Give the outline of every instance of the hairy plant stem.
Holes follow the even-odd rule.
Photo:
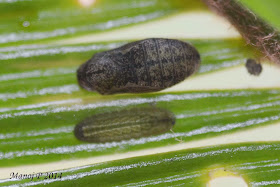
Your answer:
[[[240,33],[247,43],[255,47],[261,51],[264,57],[279,65],[280,65],[280,33],[274,28],[241,4],[235,0],[203,0],[208,6],[208,7],[227,19]]]

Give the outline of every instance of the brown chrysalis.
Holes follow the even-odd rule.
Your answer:
[[[179,40],[154,38],[133,42],[112,50],[95,54],[92,58],[85,63],[81,65],[77,72],[78,81],[80,86],[90,91],[96,91],[102,94],[129,93],[138,93],[158,91],[174,85],[182,81],[194,73],[198,68],[200,64],[200,56],[197,50],[190,44]]]

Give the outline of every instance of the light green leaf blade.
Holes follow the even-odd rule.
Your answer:
[[[251,186],[267,186],[265,185],[275,186],[279,185],[279,164],[280,144],[276,142],[274,143],[238,144],[220,146],[185,150],[154,155],[134,158],[93,165],[84,167],[79,167],[66,170],[57,171],[54,173],[62,173],[62,179],[43,179],[46,175],[40,179],[35,179],[32,181],[29,179],[12,182],[1,182],[5,185],[14,184],[20,184],[24,186],[38,185],[61,186],[89,185],[104,186],[132,186],[205,186],[215,174],[215,172],[224,173],[224,177],[227,176],[243,177],[244,182]]]
[[[0,21],[3,25],[0,29],[0,46],[3,46],[28,43],[33,44],[35,40],[37,43],[43,41],[56,41],[57,39],[66,38],[97,32],[103,32],[109,30],[158,19],[188,9],[194,10],[201,9],[205,9],[202,3],[189,0],[182,2],[178,0],[170,0],[166,1],[156,0],[138,0],[134,1],[120,0],[105,0],[97,1],[95,5],[87,8],[82,6],[75,0],[62,0],[58,1],[54,0],[39,0],[17,1],[0,1]],[[183,6],[184,3],[191,4],[191,6]]]
[[[28,166],[40,167],[40,164],[64,161],[87,159],[98,156],[108,156],[116,154],[125,154],[131,151],[142,151],[180,145],[189,142],[207,140],[224,135],[231,135],[241,132],[272,126],[271,124],[279,123],[279,87],[266,89],[216,90],[169,92],[145,94],[104,96],[82,90],[78,87],[76,79],[76,68],[95,53],[113,48],[131,41],[115,41],[79,44],[54,44],[57,40],[74,38],[92,33],[102,33],[107,30],[116,29],[163,18],[184,11],[208,11],[200,1],[187,0],[183,1],[126,1],[100,0],[93,9],[85,9],[77,5],[77,1],[51,1],[41,0],[19,1],[9,4],[0,1],[0,37],[0,85],[0,169],[14,168]],[[98,185],[106,186],[117,185],[132,186],[141,185],[204,186],[209,180],[209,173],[216,168],[223,168],[241,175],[250,185],[279,185],[279,167],[278,158],[279,142],[268,143],[227,145],[183,150],[161,154],[79,167],[63,171],[62,181],[44,180],[40,179],[33,183],[28,180],[13,181],[9,180],[0,180],[0,185],[42,185],[49,182],[52,186]],[[78,141],[73,134],[74,126],[85,118],[94,114],[134,107],[148,106],[152,102],[156,102],[156,106],[168,109],[176,115],[177,121],[173,131],[162,135],[114,143],[98,144],[90,144]],[[203,63],[199,71],[193,78],[219,72],[243,64],[247,58],[254,58],[255,52],[240,39],[190,40],[185,38],[184,40],[190,42],[200,51]],[[269,11],[280,6],[277,0],[259,1],[242,0],[246,5],[279,28],[278,11]],[[203,156],[185,160],[181,157],[189,157],[193,155],[205,155]],[[259,139],[270,138],[268,133]],[[167,158],[173,161],[164,163]],[[154,162],[160,162],[155,165],[148,165]],[[112,180],[105,180],[109,175]]]

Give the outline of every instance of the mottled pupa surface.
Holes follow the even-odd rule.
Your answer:
[[[118,141],[144,137],[161,134],[169,131],[174,126],[175,122],[175,116],[169,110],[153,107],[145,107],[143,108],[135,108],[128,110],[124,110],[104,113],[95,115],[87,118],[76,126],[74,132],[75,135],[79,140],[89,142],[96,143],[100,143]]]
[[[261,74],[262,70],[262,65],[258,63],[254,60],[252,59],[248,59],[246,63],[246,67],[249,74],[250,73],[252,75],[259,76]]]
[[[95,54],[92,58],[85,63],[81,65],[77,72],[78,81],[80,86],[90,91],[96,91],[102,94],[127,93],[138,93],[158,91],[172,86],[182,81],[198,70],[200,63],[200,56],[197,50],[191,45],[185,42],[177,40],[169,39],[151,38],[127,44],[121,47],[108,51]]]

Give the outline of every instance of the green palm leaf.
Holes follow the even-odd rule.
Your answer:
[[[256,51],[248,46],[239,38],[230,38],[218,37],[214,39],[196,39],[180,38],[183,40],[192,43],[201,54],[202,62],[199,72],[179,85],[161,92],[145,94],[124,94],[105,96],[85,91],[78,87],[75,70],[95,53],[120,46],[131,41],[126,39],[80,42],[81,38],[113,34],[124,29],[140,27],[142,23],[158,23],[180,13],[207,14],[211,15],[200,1],[187,0],[183,1],[150,1],[142,0],[132,1],[122,0],[117,2],[112,0],[100,0],[91,8],[84,8],[75,1],[68,1],[24,0],[0,1],[1,19],[0,34],[0,177],[0,185],[42,185],[46,184],[61,186],[89,185],[106,186],[150,186],[154,185],[167,186],[204,186],[215,176],[225,175],[243,177],[246,183],[253,186],[279,185],[279,137],[276,133],[279,128],[280,117],[279,112],[280,107],[279,70],[271,64],[264,64],[264,71],[260,77],[251,77],[247,74],[244,64],[247,58],[254,58]],[[176,123],[172,131],[161,135],[117,142],[96,144],[85,143],[76,139],[73,133],[75,125],[90,116],[106,112],[148,106],[153,102],[158,107],[168,109],[176,115]],[[275,26],[280,28],[279,11],[271,11],[280,6],[277,0],[261,1],[244,1],[243,2]],[[47,171],[63,172],[62,179],[27,179],[13,180],[9,179],[11,172],[29,174]],[[255,143],[260,140],[264,143]]]

